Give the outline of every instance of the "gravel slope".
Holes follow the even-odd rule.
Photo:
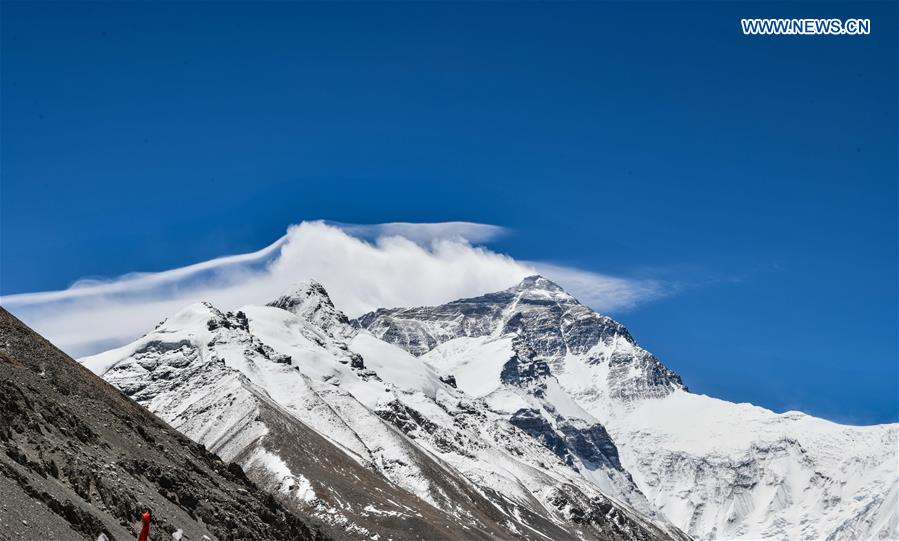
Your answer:
[[[95,539],[104,532],[111,541],[136,539],[139,513],[149,509],[153,514],[152,538],[165,539],[180,528],[186,539],[309,540],[326,538],[269,494],[256,489],[239,467],[227,464],[177,432],[63,353],[0,307],[0,454],[0,539],[52,540]]]

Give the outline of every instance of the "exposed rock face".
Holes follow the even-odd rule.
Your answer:
[[[617,450],[611,437],[602,425],[598,423],[583,427],[575,426],[572,422],[561,425],[561,431],[565,434],[568,445],[575,455],[581,458],[582,462],[590,466],[596,467],[600,465],[618,469],[622,469]]]
[[[553,428],[550,422],[542,416],[538,410],[523,408],[514,413],[510,419],[511,424],[520,429],[538,441],[543,445],[552,451],[568,464],[573,465],[571,457],[571,453],[568,448],[567,443]]]
[[[251,483],[239,466],[227,464],[198,444],[191,441],[62,353],[4,310],[0,309],[0,490],[0,539],[96,539],[102,533],[113,541],[135,539],[141,511],[152,511],[154,536],[161,538],[179,529],[190,539],[324,539],[305,520]],[[180,345],[170,351],[173,362],[189,363],[190,353]]]
[[[506,362],[500,375],[500,380],[503,384],[521,386],[535,382],[545,377],[550,375],[549,365],[542,361],[525,361],[520,357],[515,355]]]

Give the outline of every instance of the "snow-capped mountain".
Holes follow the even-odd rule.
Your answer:
[[[130,345],[81,360],[84,364],[182,432],[228,460],[238,462],[257,483],[292,503],[324,524],[332,535],[354,538],[432,539],[646,539],[683,538],[683,534],[657,513],[622,465],[613,441],[594,417],[567,397],[559,384],[546,376],[538,363],[512,363],[500,389],[490,395],[467,392],[456,380],[411,353],[353,324],[333,305],[321,285],[307,281],[265,306],[248,306],[229,314],[202,303],[185,308]],[[501,338],[490,364],[511,351],[512,342]]]
[[[513,424],[524,428],[571,464],[580,453],[580,445],[564,445],[565,423],[583,421],[610,437],[608,447],[597,445],[608,465],[620,465],[655,508],[685,532],[697,538],[800,539],[899,539],[897,512],[897,425],[859,427],[840,425],[796,412],[780,414],[747,404],[736,404],[689,392],[677,375],[639,346],[622,325],[589,309],[548,280],[532,276],[510,290],[432,307],[377,310],[358,319],[356,325],[414,354],[445,378],[453,377],[460,389],[489,403],[496,412],[505,410]],[[535,400],[516,404],[522,393],[512,388],[524,389]]]
[[[433,307],[381,309],[351,321],[333,305],[320,283],[303,282],[266,306],[248,306],[229,314],[204,303],[190,306],[132,344],[81,361],[194,440],[242,466],[258,484],[292,502],[338,534],[356,538],[483,538],[620,539],[681,538],[683,531],[696,538],[845,539],[897,538],[897,425],[847,427],[794,412],[779,414],[746,404],[735,404],[689,392],[680,377],[640,346],[622,325],[584,306],[552,282],[536,275],[507,290]]]

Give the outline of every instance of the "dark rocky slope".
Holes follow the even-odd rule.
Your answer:
[[[308,540],[325,538],[272,496],[257,489],[237,466],[227,464],[177,432],[63,353],[0,307],[0,512],[0,539],[50,540],[96,539],[103,532],[111,541],[136,539],[140,511],[149,510],[153,513],[153,538],[168,539],[172,532],[182,529],[185,539]]]

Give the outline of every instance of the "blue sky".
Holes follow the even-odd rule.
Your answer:
[[[2,3],[0,163],[0,295],[60,289],[83,277],[111,277],[134,271],[160,271],[230,254],[256,251],[283,235],[287,225],[318,218],[348,223],[469,221],[504,226],[511,231],[489,245],[522,260],[541,261],[667,285],[669,295],[612,313],[696,391],[782,410],[799,409],[840,421],[867,423],[899,420],[897,349],[897,27],[897,4],[796,3],[336,4]],[[872,35],[865,37],[747,37],[740,34],[740,17],[871,17]]]

